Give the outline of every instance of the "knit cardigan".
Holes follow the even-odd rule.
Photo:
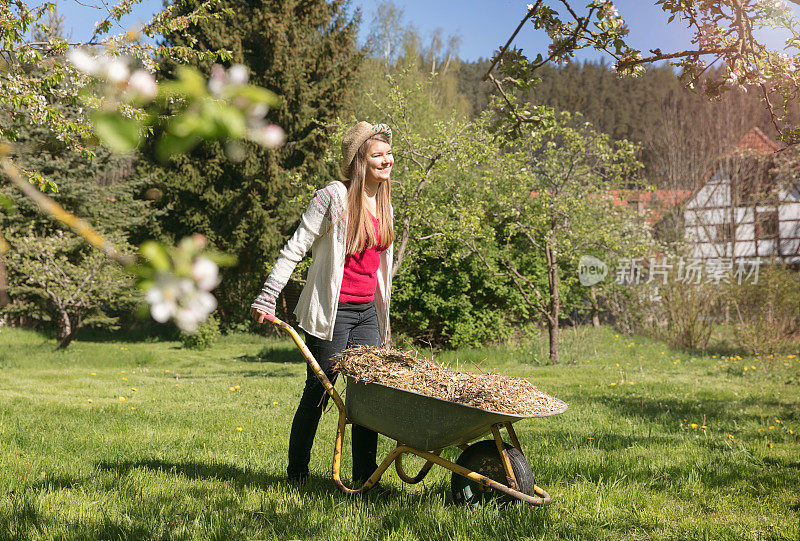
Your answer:
[[[277,297],[288,281],[295,267],[310,248],[314,257],[303,289],[294,312],[300,327],[313,336],[327,340],[332,339],[343,275],[346,253],[347,218],[344,212],[347,188],[341,181],[333,181],[320,190],[316,192],[297,229],[281,251],[278,259],[265,282],[261,292],[251,307],[274,315]],[[393,246],[391,245],[381,253],[374,301],[379,323],[379,342],[383,345],[387,344],[389,332],[389,306],[391,287],[391,270],[393,259]]]

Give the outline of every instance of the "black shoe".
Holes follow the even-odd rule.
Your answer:
[[[287,474],[287,480],[290,484],[298,486],[304,486],[308,484],[309,478],[309,473],[304,473],[302,474]]]

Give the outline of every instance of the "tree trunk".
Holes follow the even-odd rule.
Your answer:
[[[596,292],[594,287],[590,287],[591,311],[592,321],[592,325],[595,329],[600,327],[599,310]]]
[[[551,364],[559,364],[559,328],[560,306],[558,269],[556,260],[551,241],[546,242],[545,250],[548,273],[548,285],[550,297],[548,322],[549,340],[549,358]]]
[[[69,346],[76,334],[81,322],[82,318],[80,311],[75,312],[72,318],[66,310],[59,310],[59,316],[56,327],[56,337],[59,342],[57,349],[64,349]]]
[[[7,271],[5,262],[4,258],[0,256],[0,307],[5,306],[10,303],[10,298],[8,294],[8,284]]]

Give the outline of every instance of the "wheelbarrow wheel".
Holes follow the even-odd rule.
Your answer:
[[[483,440],[468,447],[457,459],[456,464],[478,473],[502,484],[508,483],[502,461],[494,440]],[[453,472],[451,482],[453,500],[460,504],[468,504],[474,507],[481,507],[490,501],[494,501],[504,506],[519,500],[483,485]],[[529,464],[520,451],[508,444],[504,443],[504,448],[508,457],[518,486],[517,490],[525,494],[534,495],[535,479]]]

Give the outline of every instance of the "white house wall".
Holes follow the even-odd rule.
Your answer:
[[[739,258],[767,258],[781,254],[787,261],[800,261],[800,181],[797,188],[781,191],[779,195],[780,202],[777,206],[780,243],[780,252],[774,239],[755,239],[754,210],[752,206],[742,206],[732,209],[734,228],[734,243],[717,243],[718,225],[730,222],[731,216],[731,194],[728,180],[717,175],[698,190],[693,198],[686,202],[684,214],[685,234],[687,240],[693,242],[692,257],[707,258],[732,257]],[[776,206],[760,205],[754,209],[758,212],[776,211]]]

